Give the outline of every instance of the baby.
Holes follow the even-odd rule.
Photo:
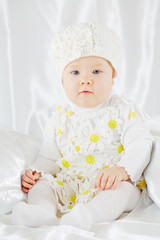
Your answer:
[[[146,117],[133,102],[123,95],[119,96],[111,94],[114,81],[119,69],[122,59],[122,48],[118,36],[104,25],[95,23],[80,23],[68,27],[54,38],[52,46],[52,58],[57,71],[58,78],[64,89],[68,102],[62,106],[58,106],[53,109],[53,113],[46,127],[44,138],[39,155],[36,160],[35,164],[22,175],[22,191],[28,194],[27,203],[23,202],[18,203],[14,206],[12,217],[13,224],[20,224],[29,226],[54,225],[58,223],[80,227],[97,223],[116,220],[123,212],[128,212],[134,209],[140,200],[141,190],[145,185],[145,181],[142,174],[149,162],[152,145],[152,138],[150,135]],[[58,210],[63,216],[58,221],[57,214]]]

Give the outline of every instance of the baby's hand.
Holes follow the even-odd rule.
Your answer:
[[[30,170],[32,169],[28,169],[24,172],[26,173],[22,175],[22,179],[21,183],[22,187],[22,191],[25,193],[28,193],[29,191],[36,182],[36,180],[38,180],[40,176],[41,178],[41,174],[40,172],[38,173],[35,171]]]
[[[130,178],[128,174],[126,173],[125,168],[114,165],[114,166],[110,168],[106,168],[99,172],[99,173],[96,178],[94,188],[100,188],[102,190],[106,190],[112,188],[114,191],[118,185],[121,181],[125,181],[129,179]]]

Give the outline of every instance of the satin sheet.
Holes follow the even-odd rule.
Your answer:
[[[148,194],[152,200],[156,203],[156,204],[160,209],[160,188],[159,184],[160,180],[160,117],[156,117],[158,118],[152,118],[151,122],[150,120],[150,125],[151,133],[154,137],[154,142],[151,155],[151,159],[150,163],[144,172],[144,176],[148,187]]]
[[[13,0],[0,0],[0,115],[0,127],[9,129],[29,134],[31,137],[15,132],[15,133],[4,130],[0,131],[0,169],[1,185],[0,194],[1,204],[0,231],[0,239],[43,239],[48,240],[53,239],[64,240],[81,239],[120,239],[149,240],[160,239],[160,210],[158,182],[159,155],[155,149],[159,149],[160,123],[160,110],[159,106],[160,98],[159,92],[160,86],[159,80],[160,72],[160,30],[159,26],[160,20],[160,0],[44,0]],[[134,211],[128,215],[124,214],[116,221],[112,223],[97,224],[88,231],[78,229],[68,226],[29,228],[21,226],[12,226],[9,212],[15,202],[26,198],[20,191],[20,180],[19,175],[23,169],[33,161],[39,148],[39,142],[33,139],[42,139],[43,130],[53,105],[65,101],[64,95],[59,83],[56,79],[55,71],[49,56],[50,43],[53,36],[66,25],[86,21],[96,21],[105,23],[119,34],[124,47],[124,60],[119,73],[116,79],[113,91],[117,93],[125,93],[138,103],[151,117],[152,133],[156,136],[157,144],[152,154],[153,160],[146,170],[146,179],[150,185],[149,192],[144,191],[140,203]]]
[[[21,175],[24,171],[24,169],[28,168],[34,161],[36,157],[40,147],[40,143],[36,140],[27,135],[20,133],[12,131],[1,129],[0,132],[0,216],[8,213],[11,211],[14,204],[19,201],[25,200],[26,197],[21,190]]]
[[[80,22],[93,21],[105,23],[119,34],[123,44],[124,50],[124,60],[119,73],[115,81],[114,91],[119,93],[124,92],[139,104],[151,117],[160,116],[160,107],[159,109],[160,96],[159,92],[160,86],[160,69],[159,65],[160,59],[160,0],[53,0],[0,0],[0,103],[0,126],[22,132],[28,133],[38,138],[42,138],[43,129],[51,109],[54,104],[64,101],[63,91],[60,89],[60,85],[56,79],[55,71],[49,56],[50,43],[53,36],[67,25]]]

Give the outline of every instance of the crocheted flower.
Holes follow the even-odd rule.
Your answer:
[[[119,145],[118,150],[119,155],[124,149],[123,145],[121,145],[123,144]]]
[[[95,134],[92,134],[90,137],[90,141],[94,143],[97,143],[100,139],[99,135]]]
[[[136,112],[132,112],[129,114],[129,118],[136,118],[137,117],[137,113]]]
[[[70,198],[71,202],[75,203],[76,202],[76,198],[77,198],[75,194],[73,194],[73,196],[72,194]]]
[[[76,123],[76,133],[78,134],[73,133],[74,134],[74,138],[72,138],[72,131],[71,133],[70,131],[70,135],[68,138],[69,141],[72,145],[72,151],[74,155],[77,154],[84,152],[89,154],[92,155],[94,151],[102,150],[103,152],[104,147],[104,143],[100,133],[101,129],[101,124],[99,127],[98,125],[96,129],[95,130],[89,120],[87,120],[85,121],[89,123],[82,126]],[[72,122],[74,125],[74,118]]]
[[[87,191],[83,192],[83,195],[86,195],[90,193],[92,191],[88,190],[85,190]]]
[[[61,34],[54,38],[53,42],[52,43],[52,51],[53,59],[57,60],[61,60],[61,58],[64,58],[66,62],[80,57],[82,52],[84,48],[90,47],[93,45],[92,34],[91,30],[89,28],[87,29],[80,26],[80,30],[73,26],[68,26],[63,33],[63,35]]]
[[[146,182],[144,178],[143,178],[141,182],[136,185],[142,189],[146,186]]]
[[[79,146],[75,146],[75,149],[78,153],[80,151],[80,147]]]
[[[95,157],[93,155],[89,155],[85,157],[86,159],[86,163],[89,164],[94,164],[95,160]]]
[[[114,129],[117,128],[117,121],[115,120],[110,120],[109,122],[108,120],[108,125],[110,129]]]
[[[57,132],[58,137],[61,133],[62,133],[61,128],[59,128]]]
[[[62,182],[58,180],[56,182],[60,185],[64,186],[63,185],[63,182]]]
[[[56,110],[59,111],[61,111],[59,110],[63,107],[61,106],[57,106]]]
[[[68,209],[72,209],[74,207],[70,205],[69,204]]]
[[[62,164],[65,168],[69,168],[70,165],[68,161],[64,160],[62,160]]]
[[[66,111],[66,116],[70,116],[74,114],[73,113],[72,111],[68,111],[67,113]]]
[[[110,167],[107,165],[103,167],[103,169],[108,168]]]

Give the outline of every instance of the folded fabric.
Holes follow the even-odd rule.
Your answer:
[[[155,136],[154,139],[155,140],[153,145],[151,157],[151,160],[148,166],[144,172],[144,176],[147,184],[148,194],[151,199],[155,202],[158,207],[160,207],[160,188],[159,184],[160,180],[160,137]]]
[[[26,196],[21,189],[21,175],[24,170],[32,164],[36,157],[40,147],[39,141],[35,140],[31,137],[27,135],[13,131],[6,130],[1,128],[0,133],[0,215],[6,214],[11,211],[14,204],[19,201],[25,200]]]

